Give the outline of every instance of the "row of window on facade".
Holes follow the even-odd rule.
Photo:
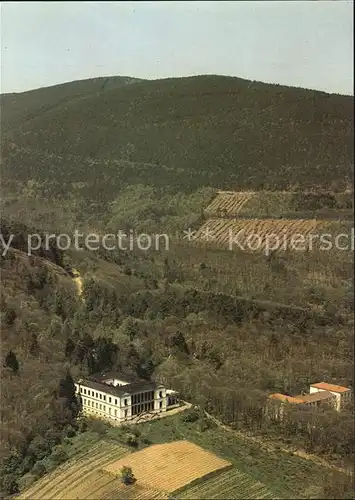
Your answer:
[[[154,402],[148,402],[139,404],[133,406],[132,412],[133,414],[137,414],[143,411],[147,411],[155,409],[154,408]],[[86,406],[86,405],[93,408],[106,412],[106,405],[101,404],[97,402],[92,401],[89,399],[83,398],[83,405]],[[112,414],[111,407],[108,407],[108,414],[117,417],[117,409],[114,410],[114,414],[113,412]],[[126,419],[128,410],[124,410],[124,416]],[[162,406],[162,402],[159,403],[159,407],[161,410]]]
[[[87,399],[83,398],[83,403],[84,407],[86,405],[90,407],[95,408],[102,411],[106,412],[106,405],[101,404],[97,402],[92,401],[89,399]],[[116,408],[112,414],[111,410],[111,407],[108,407],[108,414],[111,415],[111,414],[117,417],[117,410]],[[127,410],[125,410],[125,418],[127,415]]]
[[[80,393],[86,395],[93,397],[97,399],[100,399],[104,401],[107,401],[106,396],[105,394],[98,393],[88,389],[80,387]],[[117,398],[113,398],[111,398],[111,396],[108,396],[108,403],[110,403],[117,405]],[[127,406],[128,404],[128,400],[126,399],[124,399],[124,405]],[[113,402],[112,399],[114,399],[114,404]]]
[[[132,404],[135,404],[148,401],[154,400],[154,391],[151,391],[132,395]],[[80,393],[86,395],[93,397],[97,399],[101,399],[106,402],[106,395],[81,387],[80,388]],[[159,391],[159,398],[163,398],[163,391]],[[112,400],[111,396],[108,396],[108,402],[112,404]],[[124,405],[127,406],[128,400],[124,398]],[[118,399],[114,398],[114,404],[117,405],[117,400]]]

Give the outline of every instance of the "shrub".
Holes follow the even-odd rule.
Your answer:
[[[128,485],[135,483],[136,479],[134,476],[133,472],[131,467],[129,467],[123,466],[120,472],[121,472],[121,480],[123,484]]]
[[[99,420],[92,420],[90,426],[92,431],[100,435],[101,436],[105,435],[107,431],[107,426],[103,421]]]
[[[125,442],[127,445],[135,448],[138,447],[138,438],[135,434],[131,433],[126,433],[124,438]]]
[[[87,431],[88,427],[88,420],[85,418],[83,417],[78,420],[78,431],[81,433],[83,433]]]
[[[35,460],[40,460],[45,457],[48,453],[50,449],[50,442],[47,441],[43,436],[37,435],[31,442],[28,447],[28,455],[32,455],[33,456]]]
[[[46,468],[42,461],[37,461],[34,466],[31,472],[37,478],[39,478],[43,476],[47,472],[46,469]]]
[[[5,310],[3,320],[5,325],[7,326],[11,326],[13,325],[17,315],[16,314],[15,310],[13,308],[9,308]]]
[[[17,373],[19,369],[19,363],[16,356],[14,352],[10,350],[6,356],[5,359],[5,364],[4,366],[9,368],[14,372],[12,373]]]
[[[199,420],[199,428],[200,432],[204,432],[209,429],[217,427],[216,426],[216,424],[211,420],[207,418],[202,418],[200,419]]]
[[[199,413],[198,409],[193,408],[189,408],[191,409],[186,410],[181,414],[181,418],[183,422],[188,423],[196,422],[199,418]]]
[[[10,495],[18,493],[19,489],[17,478],[15,474],[5,474],[1,479],[1,485],[2,493],[7,494],[5,495]],[[1,496],[1,491],[0,494]]]
[[[139,430],[137,426],[130,426],[129,430],[128,428],[127,430],[128,430],[137,437],[139,437],[141,435],[141,431]]]
[[[26,474],[28,472],[31,470],[36,460],[36,458],[32,455],[26,455],[22,463],[22,473]]]
[[[141,435],[140,438],[141,442],[144,444],[151,444],[151,440],[146,436],[145,435]]]
[[[64,449],[59,446],[51,453],[50,459],[57,465],[58,465],[64,462],[68,459],[68,456]]]
[[[132,275],[132,269],[127,265],[126,264],[123,268],[123,273],[129,276]]]
[[[20,490],[21,491],[25,490],[28,488],[35,482],[36,478],[33,474],[27,473],[29,474],[26,474],[19,479],[18,486]]]
[[[76,432],[74,428],[70,425],[69,425],[64,429],[64,433],[65,437],[71,438],[75,436],[76,434]]]

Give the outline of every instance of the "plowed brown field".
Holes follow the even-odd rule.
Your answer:
[[[162,490],[166,492],[173,492],[181,488],[195,480],[203,477],[215,471],[221,470],[231,466],[229,462],[224,460],[192,443],[185,441],[179,441],[171,443],[154,445],[135,453],[133,453],[105,467],[105,470],[113,474],[118,474],[123,466],[131,467],[137,480],[137,484],[156,490]]]

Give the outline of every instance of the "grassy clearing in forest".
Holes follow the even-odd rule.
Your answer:
[[[191,493],[189,488],[178,493],[178,497],[185,498],[203,498],[204,491],[208,491],[208,496],[204,498],[319,498],[326,479],[330,471],[310,461],[280,450],[271,451],[245,438],[240,438],[220,428],[212,427],[202,432],[199,426],[195,423],[183,423],[181,416],[177,415],[160,421],[143,423],[139,428],[151,442],[162,443],[184,439],[191,441],[204,448],[227,460],[233,465],[231,469],[195,485],[191,485]],[[226,492],[224,488],[224,483],[218,478],[225,478]],[[231,489],[234,477],[236,481],[235,488]]]
[[[184,422],[182,415],[176,415],[165,419],[139,424],[139,430],[150,445],[136,452],[132,453],[120,443],[122,431],[119,427],[107,427],[106,437],[100,436],[88,431],[72,439],[70,460],[42,478],[21,494],[20,498],[53,499],[117,498],[151,500],[168,498],[166,484],[174,497],[183,499],[266,498],[321,498],[324,484],[329,479],[330,469],[277,448],[272,449],[265,443],[254,442],[246,436],[235,434],[213,425],[202,431],[199,422]],[[192,450],[196,449],[206,457],[212,458],[214,463],[231,465],[219,470],[215,465],[209,472],[201,469],[203,462],[196,455],[192,465],[180,467],[180,472],[185,476],[190,474],[190,469],[196,472],[193,478],[177,483],[175,470],[172,464],[177,458],[179,442],[188,440]],[[114,466],[117,461],[122,465],[131,466],[138,482],[131,486],[124,486],[116,475],[107,471],[109,465]],[[158,449],[157,444],[162,444],[162,450],[169,452],[166,460],[152,466],[156,472],[150,476],[144,470],[144,460],[139,461],[140,456],[152,454]],[[140,477],[140,472],[146,475],[147,482]],[[164,467],[174,469],[164,473]],[[132,464],[132,459],[138,463]],[[339,474],[340,481],[343,475]]]

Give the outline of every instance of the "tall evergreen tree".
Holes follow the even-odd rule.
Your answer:
[[[65,357],[68,359],[70,359],[75,349],[75,345],[74,341],[70,338],[68,338],[66,343],[65,352]]]
[[[29,350],[30,354],[34,356],[37,356],[40,350],[37,337],[37,334],[33,333],[32,333],[30,341]]]
[[[5,359],[5,365],[3,366],[10,368],[14,373],[18,373],[19,369],[19,363],[17,359],[16,355],[11,349],[6,356]]]
[[[64,403],[66,408],[70,411],[72,418],[75,418],[78,412],[78,407],[79,407],[77,398],[75,392],[75,386],[74,381],[69,371],[68,371],[65,378],[61,379],[59,385],[59,398],[63,398],[65,401]]]

